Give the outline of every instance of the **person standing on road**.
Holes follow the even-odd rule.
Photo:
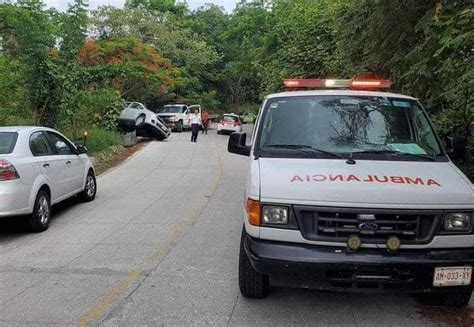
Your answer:
[[[209,112],[208,114],[207,110],[204,110],[201,115],[202,125],[203,126],[202,133],[207,135],[208,128],[209,122]]]
[[[197,109],[196,111],[194,111],[190,118],[190,122],[192,133],[191,138],[191,142],[197,142],[197,138],[198,136],[201,123],[201,118],[199,115],[199,113]]]

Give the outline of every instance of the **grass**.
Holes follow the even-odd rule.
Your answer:
[[[86,146],[91,154],[96,154],[109,151],[115,149],[113,148],[121,147],[122,141],[122,137],[120,133],[115,131],[104,130],[104,129],[93,128],[88,130],[88,134],[86,142]]]
[[[111,152],[114,153],[118,151],[122,148],[122,137],[120,133],[116,131],[112,131],[98,128],[90,128],[86,129],[88,134],[86,141],[86,146],[90,155],[95,156],[100,155]],[[83,143],[83,137],[81,136],[77,137],[78,133],[66,133],[66,134],[70,139],[75,141],[78,145]],[[81,131],[79,135],[82,135],[82,131]]]

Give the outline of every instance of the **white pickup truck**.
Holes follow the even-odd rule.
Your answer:
[[[188,106],[184,104],[173,104],[171,105],[165,105],[162,111],[157,114],[171,129],[177,132],[181,132],[185,129],[190,129],[189,121],[189,117],[192,112],[197,109],[201,115],[201,109],[200,105],[196,105]]]

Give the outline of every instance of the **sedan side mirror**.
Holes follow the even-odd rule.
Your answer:
[[[250,154],[251,147],[246,145],[246,137],[247,137],[246,133],[232,133],[230,136],[228,146],[228,152],[236,154],[245,156],[249,156]]]
[[[447,152],[451,159],[460,159],[465,157],[466,153],[466,143],[463,137],[446,137],[446,144]]]
[[[77,154],[85,154],[89,151],[88,150],[84,145],[77,145]]]

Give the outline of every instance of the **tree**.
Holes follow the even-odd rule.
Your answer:
[[[113,38],[109,39],[96,41],[89,39],[86,42],[78,57],[79,63],[86,68],[85,72],[91,83],[100,84],[107,86],[111,86],[119,91],[123,98],[147,103],[158,100],[167,93],[168,89],[174,85],[176,74],[176,68],[172,66],[169,61],[158,54],[154,48],[144,44],[138,40],[133,38]]]
[[[160,55],[170,60],[172,65],[178,67],[176,82],[169,91],[173,93],[166,96],[166,101],[176,98],[180,100],[194,100],[199,92],[210,92],[207,87],[217,74],[216,66],[220,59],[219,54],[198,35],[194,34],[190,29],[180,26],[180,22],[166,20],[166,14],[141,8],[131,8],[121,9],[110,7],[103,7],[92,12],[92,24],[94,33],[102,39],[127,37],[137,38],[142,42],[154,47]]]
[[[43,12],[41,8],[41,4],[37,2],[31,2],[24,6],[0,5],[0,18],[1,34],[5,40],[11,39],[11,47],[5,49],[7,55],[11,54],[19,59],[23,66],[25,74],[25,87],[30,104],[35,116],[41,124],[48,126],[54,126],[59,111],[60,93],[60,85],[58,75],[58,69],[51,57],[51,50],[55,44],[55,40],[51,23],[50,17]]]
[[[264,93],[272,92],[282,89],[282,79],[290,77],[326,77],[332,75],[332,65],[336,44],[332,29],[327,15],[328,11],[328,1],[295,0],[290,2],[286,1],[275,1],[269,20],[270,31],[266,35],[264,45],[258,61],[263,80],[262,88]]]

